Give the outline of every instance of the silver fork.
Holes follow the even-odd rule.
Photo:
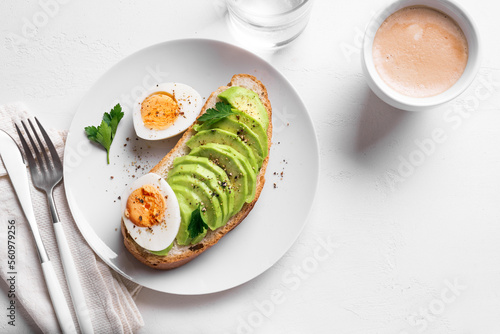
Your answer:
[[[35,120],[45,143],[44,144],[31,120],[27,120],[36,140],[36,144],[26,125],[22,120],[21,123],[30,142],[32,150],[23,136],[19,128],[16,123],[16,128],[26,155],[33,183],[36,188],[46,193],[55,232],[57,243],[68,285],[80,328],[83,333],[94,333],[90,316],[78,275],[64,231],[54,202],[53,191],[56,185],[60,183],[63,177],[63,166],[56,150],[50,138],[36,117]],[[50,159],[47,153],[47,147],[51,157]],[[36,159],[32,154],[33,149]]]

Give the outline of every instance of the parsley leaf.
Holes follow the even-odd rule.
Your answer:
[[[97,129],[95,126],[87,126],[89,127],[85,127],[85,131],[87,135],[88,139],[93,140],[91,141],[97,142],[97,140],[96,138],[98,130]]]
[[[208,226],[203,219],[201,212],[201,205],[197,205],[199,206],[192,212],[190,222],[188,226],[188,230],[190,238],[194,238],[198,236],[200,234],[206,229],[208,229]]]
[[[89,140],[98,143],[103,146],[106,150],[107,154],[107,164],[109,164],[109,153],[110,147],[117,130],[118,124],[125,114],[121,110],[120,104],[118,104],[108,113],[104,113],[103,118],[100,125],[96,127],[94,126],[89,126],[85,127],[85,132]]]
[[[198,119],[199,122],[203,122],[203,127],[208,127],[213,124],[220,120],[236,113],[231,109],[231,105],[221,102],[217,102],[215,108],[210,108],[202,115]]]
[[[116,133],[117,128],[118,124],[124,115],[124,114],[120,105],[121,104],[117,104],[110,112],[111,113],[104,113],[103,118],[104,121],[110,126],[112,130],[112,134],[111,138],[113,139]]]

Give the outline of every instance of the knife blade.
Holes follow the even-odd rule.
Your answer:
[[[19,147],[12,137],[4,131],[0,129],[0,156],[6,169],[29,225],[35,242],[45,280],[57,319],[63,333],[77,333],[69,308],[51,262],[45,248],[38,229],[31,199],[30,187],[25,163]]]

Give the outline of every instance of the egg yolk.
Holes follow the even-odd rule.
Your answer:
[[[163,219],[166,206],[165,199],[164,197],[157,188],[151,185],[145,185],[132,192],[127,201],[125,216],[137,226],[142,227],[150,227],[159,224]]]
[[[156,92],[147,97],[141,104],[141,115],[144,125],[148,128],[154,130],[164,130],[173,124],[180,114],[180,106],[171,94],[164,92]]]

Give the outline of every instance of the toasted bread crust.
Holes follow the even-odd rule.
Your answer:
[[[252,209],[259,198],[265,182],[265,173],[267,168],[269,157],[269,153],[272,142],[272,110],[267,91],[264,85],[257,79],[253,76],[246,74],[238,74],[233,76],[230,83],[226,86],[220,87],[209,96],[198,117],[205,113],[207,109],[213,107],[218,100],[217,95],[231,86],[240,86],[252,90],[258,94],[267,111],[269,119],[269,125],[267,130],[268,144],[268,153],[257,176],[256,192],[254,200],[250,203],[245,203],[240,211],[231,217],[225,225],[213,231],[209,231],[203,240],[199,243],[195,245],[181,246],[174,242],[174,246],[167,256],[159,256],[152,254],[135,243],[127,231],[122,220],[121,229],[124,240],[124,244],[133,256],[143,263],[153,268],[166,270],[176,268],[187,263],[195,258],[217,243],[226,234],[240,224]],[[185,144],[195,133],[192,125],[186,131],[174,147],[150,172],[155,173],[165,178],[172,167],[174,158],[187,154],[189,150]]]

